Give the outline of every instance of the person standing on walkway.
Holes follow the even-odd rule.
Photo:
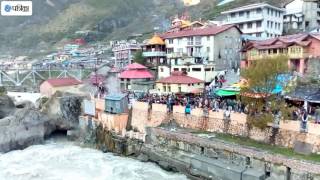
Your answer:
[[[303,133],[307,133],[307,129],[308,115],[307,111],[304,109],[302,109],[301,116],[301,127],[300,131]]]

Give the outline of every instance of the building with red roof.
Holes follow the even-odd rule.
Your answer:
[[[240,67],[240,55],[239,51],[242,45],[241,38],[242,33],[239,28],[234,25],[216,25],[208,23],[201,23],[203,22],[193,23],[185,21],[178,22],[179,27],[183,25],[185,28],[174,28],[160,35],[160,36],[165,42],[167,53],[167,62],[171,66],[163,65],[159,66],[157,72],[157,77],[168,77],[173,71],[188,71],[189,76],[202,80],[209,84],[213,81],[215,77],[221,72],[230,69],[236,69]]]
[[[74,78],[56,78],[54,79],[49,79],[43,82],[40,86],[40,91],[41,95],[48,97],[50,97],[58,91],[65,92],[77,92],[80,87],[83,83],[80,81]]]
[[[274,57],[282,55],[290,57],[288,63],[291,69],[300,73],[300,74],[304,74],[308,67],[308,62],[312,60],[316,59],[320,57],[320,33],[315,34],[301,33],[298,34],[283,36],[266,40],[258,41],[250,41],[244,46],[243,50],[243,58],[241,66],[244,68],[248,67],[253,62],[260,59]]]
[[[157,90],[161,93],[196,93],[203,92],[205,82],[202,80],[188,76],[183,72],[173,72],[170,77],[163,78],[159,80],[156,82],[156,86]]]
[[[121,90],[126,91],[130,90],[135,91],[146,91],[153,88],[154,79],[155,79],[153,74],[148,70],[148,68],[142,65],[137,63],[134,63],[127,66],[124,71],[120,73],[119,77],[121,81]]]

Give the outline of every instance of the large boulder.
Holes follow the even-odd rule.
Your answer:
[[[13,101],[9,96],[5,95],[1,96],[0,97],[0,119],[1,119],[11,114],[15,111],[15,105]]]
[[[74,95],[57,93],[56,95],[51,98],[43,105],[41,110],[37,109],[34,104],[27,102],[21,102],[15,106],[10,98],[5,96],[1,98],[0,103],[1,103],[0,107],[3,117],[0,118],[0,152],[7,152],[13,150],[26,148],[31,145],[43,143],[45,138],[54,132],[62,130],[66,131],[78,129],[79,123],[79,117],[81,113],[81,104],[83,97]]]

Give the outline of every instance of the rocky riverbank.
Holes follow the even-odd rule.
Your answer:
[[[71,94],[66,94],[58,93],[40,106],[36,107],[36,105],[30,102],[26,102],[15,104],[11,98],[5,95],[0,96],[0,152],[7,152],[12,150],[23,149],[29,146],[43,143],[46,137],[50,136],[50,134],[56,131],[66,131],[77,129],[79,123],[78,119],[81,112],[81,104],[83,97],[76,96]]]

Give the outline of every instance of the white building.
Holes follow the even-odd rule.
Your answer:
[[[311,31],[320,27],[320,1],[316,0],[293,0],[285,5],[286,13],[284,16],[284,32],[287,33],[294,33],[304,31]]]
[[[115,67],[119,68],[123,68],[132,63],[134,59],[134,57],[137,51],[141,50],[141,46],[139,44],[130,42],[123,42],[115,44],[114,43],[114,47],[112,49],[112,51],[114,55],[115,63]]]
[[[236,24],[244,34],[250,35],[256,37],[262,38],[277,37],[282,35],[283,29],[283,16],[285,12],[285,9],[276,7],[265,3],[259,3],[257,4],[253,4],[237,8],[222,12],[225,17],[222,24]]]
[[[212,26],[206,26],[187,29],[185,30],[169,32],[165,33],[161,36],[165,41],[167,52],[167,60],[171,67],[160,66],[158,70],[158,77],[161,78],[169,76],[172,71],[183,71],[187,72],[189,76],[205,81],[208,83],[212,82],[215,76],[222,71],[229,69],[237,69],[240,65],[241,32],[235,25],[224,25],[220,26],[214,25]]]

